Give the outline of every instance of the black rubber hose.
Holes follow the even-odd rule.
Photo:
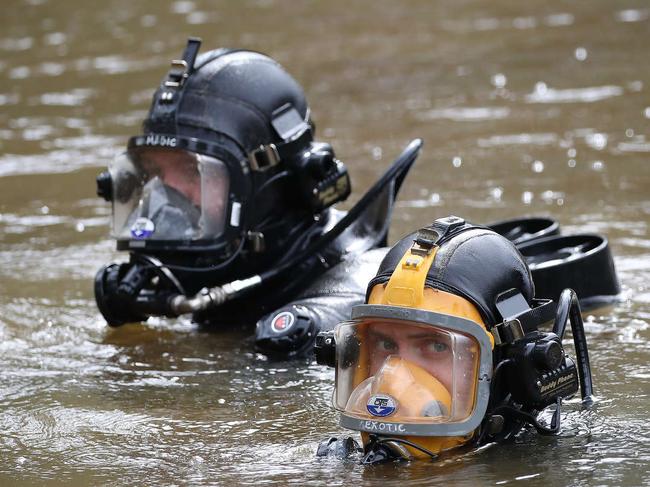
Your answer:
[[[260,274],[261,281],[265,282],[281,274],[303,260],[308,258],[327,246],[336,238],[351,224],[356,220],[359,216],[392,180],[397,180],[400,184],[404,176],[415,161],[423,144],[421,139],[414,138],[386,172],[364,195],[357,203],[332,229],[301,252],[294,258],[279,267]]]
[[[579,301],[576,292],[567,287],[561,294],[558,301],[558,308],[553,330],[556,335],[562,339],[565,332],[567,318],[570,321],[576,352],[581,391],[583,403],[588,405],[593,403],[593,385],[590,366],[586,336],[584,330],[584,324],[582,319]]]

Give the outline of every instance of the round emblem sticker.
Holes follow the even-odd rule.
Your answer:
[[[130,231],[132,236],[137,239],[143,239],[148,237],[153,234],[155,227],[154,223],[150,219],[142,217],[138,217],[131,227]]]
[[[397,403],[390,395],[384,394],[377,394],[370,396],[367,402],[367,408],[368,412],[374,416],[383,417],[388,416],[394,413],[397,407]]]
[[[283,332],[289,329],[293,324],[295,320],[294,316],[291,312],[285,311],[280,313],[274,317],[271,323],[271,327],[274,332],[279,333]]]

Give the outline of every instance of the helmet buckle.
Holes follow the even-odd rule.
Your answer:
[[[196,57],[201,44],[201,39],[192,37],[188,39],[188,43],[183,54],[183,58],[179,60],[172,60],[171,64],[171,68],[164,83],[165,88],[180,89],[183,85],[190,74],[190,72],[193,68]],[[165,101],[170,101],[171,97],[170,95]]]
[[[280,162],[280,156],[277,148],[275,144],[269,144],[267,145],[261,145],[256,149],[249,153],[249,160],[252,170],[257,171],[265,171],[276,165]]]
[[[188,63],[184,60],[172,60],[171,65],[172,66],[168,74],[168,78],[164,83],[166,87],[173,88],[180,88],[188,77],[189,76],[188,67]]]

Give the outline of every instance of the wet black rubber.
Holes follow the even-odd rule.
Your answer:
[[[487,225],[491,229],[510,240],[517,246],[524,243],[554,235],[558,235],[560,231],[560,227],[558,222],[550,218],[542,217],[523,217],[495,222]]]
[[[612,256],[607,239],[602,236],[594,234],[579,234],[564,236],[551,236],[522,243],[517,246],[528,264],[533,277],[536,297],[557,300],[564,288],[571,288],[577,293],[583,310],[590,309],[616,301],[620,291],[620,286],[618,281]]]

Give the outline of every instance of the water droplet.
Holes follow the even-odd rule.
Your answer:
[[[562,206],[564,203],[564,199],[562,198],[558,198],[556,201],[556,202],[558,206]]]
[[[491,81],[493,85],[497,88],[504,88],[507,83],[507,79],[505,75],[501,73],[496,73],[498,74],[493,75]]]
[[[12,69],[9,73],[10,80],[11,79],[22,79],[27,78],[30,74],[30,68],[26,66],[19,66],[17,67]]]
[[[578,61],[583,61],[587,59],[588,55],[587,50],[583,47],[580,47],[576,48],[574,53],[575,57]]]
[[[521,196],[521,199],[523,203],[527,205],[531,204],[534,196],[532,192],[528,191],[524,191]]]
[[[533,162],[532,166],[532,170],[536,173],[542,173],[544,170],[544,163],[541,161],[537,160]]]
[[[625,135],[630,138],[634,136],[635,134],[634,130],[630,128],[629,128],[625,130]]]
[[[602,171],[604,168],[604,163],[601,161],[594,161],[591,166],[594,171]]]
[[[48,206],[45,205],[40,208],[41,215],[42,214],[49,214],[50,210]]]
[[[536,95],[541,95],[545,94],[548,90],[548,85],[547,87],[546,83],[540,81],[535,84],[535,88],[534,91]]]
[[[225,402],[225,399],[221,398],[216,401],[220,404],[225,404],[226,400]]]
[[[183,14],[188,14],[192,12],[195,8],[195,4],[191,1],[186,0],[182,0],[176,2],[172,4],[171,9],[172,13]]]
[[[644,116],[649,119],[650,119],[650,107],[646,107],[644,111]]]
[[[83,232],[85,229],[85,225],[81,222],[77,222],[75,228],[77,232]]]
[[[573,168],[576,167],[576,163],[575,159],[569,159],[567,163],[569,167]]]
[[[440,194],[436,193],[432,193],[429,197],[429,203],[432,204],[438,204],[441,200]]]
[[[490,194],[495,200],[500,201],[502,197],[503,193],[503,188],[499,187],[495,187],[490,190]]]
[[[606,134],[600,133],[596,133],[594,134],[590,134],[586,136],[585,140],[588,145],[593,148],[597,150],[603,150],[607,145],[608,138]]]
[[[66,36],[64,33],[60,32],[54,32],[46,35],[44,39],[46,44],[51,45],[60,45],[64,44],[66,40]]]
[[[195,11],[188,14],[186,20],[188,24],[195,24],[193,25],[206,23],[209,21],[209,17],[205,12]]]
[[[462,163],[462,158],[458,156],[457,156],[452,159],[452,165],[456,168],[457,168],[461,167]]]
[[[374,160],[379,160],[382,158],[383,152],[381,147],[377,146],[372,149],[372,156]]]
[[[567,153],[568,157],[573,158],[575,158],[577,153],[576,149],[574,148],[569,148],[567,151]]]

